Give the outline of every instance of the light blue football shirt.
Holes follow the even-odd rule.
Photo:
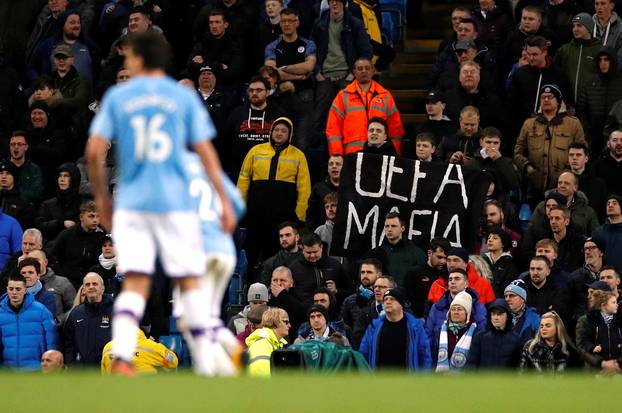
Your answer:
[[[196,93],[178,84],[172,78],[139,76],[112,88],[104,97],[101,107],[91,125],[90,134],[101,136],[109,141],[115,140],[117,149],[117,163],[121,171],[115,199],[115,208],[154,213],[164,213],[194,210],[194,205],[190,198],[183,157],[190,152],[189,147],[198,142],[212,139],[216,133],[213,123]]]

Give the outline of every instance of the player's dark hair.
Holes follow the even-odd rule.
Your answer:
[[[135,55],[140,56],[143,60],[144,69],[153,70],[160,69],[165,71],[171,59],[172,52],[169,44],[161,34],[149,31],[148,32],[137,34],[132,34],[129,38],[129,46]]]

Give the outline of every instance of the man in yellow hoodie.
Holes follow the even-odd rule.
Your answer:
[[[138,329],[137,334],[138,339],[137,346],[132,362],[135,372],[139,374],[143,373],[154,374],[161,370],[173,370],[177,368],[178,364],[178,358],[176,354],[165,346],[152,340],[147,338],[142,330]],[[112,365],[114,358],[111,352],[112,346],[112,340],[105,345],[102,353],[101,366],[101,370],[102,374],[107,375],[111,374]]]
[[[247,371],[249,376],[260,377],[269,377],[271,374],[271,365],[270,358],[273,351],[284,347],[288,342],[283,338],[288,336],[290,324],[288,315],[285,310],[278,308],[270,308],[264,312],[262,319],[262,328],[256,330],[245,340],[248,347],[248,360]]]

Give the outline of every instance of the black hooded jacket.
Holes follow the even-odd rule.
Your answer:
[[[64,228],[65,230],[64,221],[69,220],[77,223],[79,220],[79,210],[82,199],[79,194],[79,186],[81,178],[80,172],[76,165],[72,163],[64,163],[58,169],[56,174],[56,182],[60,172],[68,172],[70,175],[70,186],[67,190],[61,191],[58,186],[58,181],[56,184],[56,196],[43,202],[40,208],[36,218],[37,227],[41,230],[43,235],[46,240],[54,240]]]

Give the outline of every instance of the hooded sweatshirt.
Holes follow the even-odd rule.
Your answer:
[[[609,22],[605,25],[600,24],[596,15],[592,16],[594,23],[594,29],[592,33],[592,36],[600,41],[603,46],[612,46],[617,52],[618,67],[621,67],[622,59],[622,24],[616,12],[613,12]]]

